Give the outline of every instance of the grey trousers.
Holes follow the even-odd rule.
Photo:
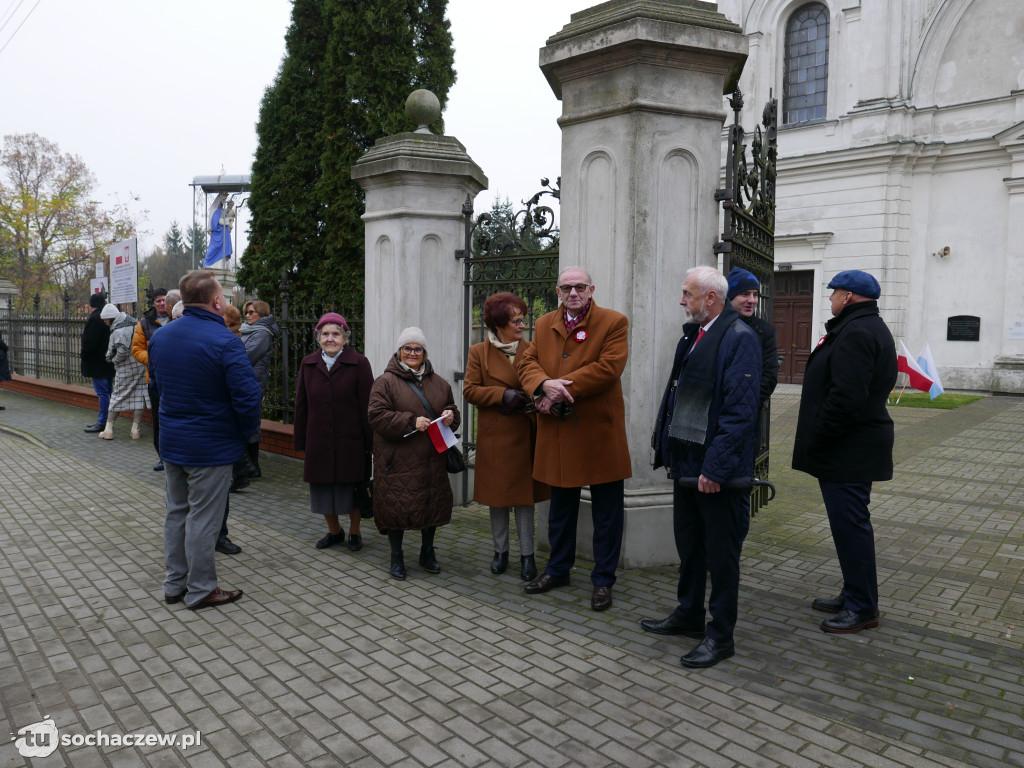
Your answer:
[[[509,517],[510,509],[514,510],[519,541],[520,556],[534,555],[534,505],[529,506],[501,507],[489,507],[491,526],[495,552],[501,553],[509,551]]]
[[[165,594],[176,595],[187,589],[185,602],[188,607],[193,607],[217,587],[215,560],[215,546],[222,523],[232,475],[232,464],[203,467],[188,467],[165,462],[166,488],[166,512],[164,538],[166,575],[164,587]]]

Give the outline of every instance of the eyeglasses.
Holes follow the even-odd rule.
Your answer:
[[[526,323],[526,319],[521,317],[508,320],[510,324],[520,327],[525,327]]]
[[[255,310],[251,309],[247,310],[243,313],[247,316],[255,314],[258,314]]]
[[[400,350],[406,354],[416,356],[423,354],[425,350],[421,347],[415,347],[403,346]]]
[[[563,294],[570,294],[574,288],[578,294],[584,293],[590,286],[590,284],[584,283],[579,283],[577,284],[569,284],[557,286],[558,291]]]

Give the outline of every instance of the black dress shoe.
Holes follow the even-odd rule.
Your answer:
[[[326,535],[316,542],[316,549],[322,549],[328,548],[336,544],[345,542],[345,532],[343,530],[336,534],[328,532]]]
[[[229,537],[223,537],[218,539],[215,546],[215,550],[218,552],[229,555],[234,555],[239,553],[243,550],[239,546],[230,541]]]
[[[689,653],[681,657],[680,662],[683,667],[690,668],[707,668],[713,666],[722,660],[734,656],[734,642],[722,643],[706,637],[701,643]]]
[[[490,567],[490,573],[497,575],[506,572],[508,565],[509,554],[507,551],[500,553],[495,551]]]
[[[95,423],[84,428],[84,432],[89,433],[96,433],[101,432],[105,429],[106,425],[105,424]]]
[[[347,546],[349,550],[354,552],[362,549],[362,542],[360,534],[350,534],[348,538]]]
[[[812,601],[812,608],[815,610],[832,614],[838,613],[843,610],[845,603],[845,597],[841,595],[835,598],[817,598]]]
[[[570,585],[570,576],[565,576],[555,577],[545,572],[537,579],[527,584],[524,589],[527,594],[537,594],[546,592],[554,588],[566,586]]]
[[[531,554],[532,555],[526,555],[521,557],[521,569],[520,576],[522,581],[531,581],[537,578],[537,570],[535,556]]]
[[[177,594],[170,594],[165,592],[164,597],[165,603],[170,604],[175,604],[183,600],[188,590],[184,590]]]
[[[645,619],[641,621],[641,628],[648,632],[664,635],[680,635],[694,639],[703,639],[705,635],[705,625],[701,623],[692,623],[679,620],[674,614],[663,620]]]
[[[819,627],[826,633],[845,634],[857,633],[863,630],[877,627],[879,623],[878,619],[879,615],[877,611],[866,613],[858,613],[848,609],[844,609],[832,617],[823,621]]]
[[[441,567],[436,558],[433,547],[421,548],[419,562],[421,566],[429,573],[436,574],[441,572]]]
[[[153,467],[153,471],[158,472],[166,470],[162,461],[158,461]]]
[[[602,611],[606,610],[612,606],[612,592],[610,586],[599,585],[594,587],[591,603],[592,610],[597,611]]]

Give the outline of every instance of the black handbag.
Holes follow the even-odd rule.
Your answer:
[[[353,490],[354,497],[353,502],[354,507],[359,509],[362,519],[373,519],[372,485],[373,481],[372,479],[356,483]]]
[[[448,473],[453,474],[457,474],[467,470],[461,451],[457,446],[453,446],[445,451],[446,465]],[[438,418],[437,414],[426,399],[421,390],[411,382],[406,380],[408,385],[420,399],[428,415],[434,420]]]

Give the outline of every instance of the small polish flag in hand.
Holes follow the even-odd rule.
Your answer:
[[[457,444],[457,439],[455,435],[449,427],[443,423],[440,417],[430,423],[427,432],[437,452],[441,454]]]

